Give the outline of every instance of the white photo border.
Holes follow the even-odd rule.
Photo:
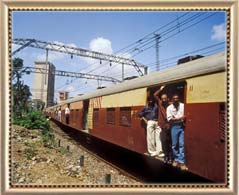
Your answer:
[[[164,194],[170,194],[174,193],[185,194],[193,194],[200,191],[200,194],[238,194],[238,112],[238,56],[239,52],[238,48],[239,44],[237,35],[238,31],[238,8],[239,10],[238,0],[195,0],[152,0],[148,1],[144,0],[115,1],[89,0],[73,0],[69,1],[65,0],[36,0],[30,1],[24,0],[20,1],[16,0],[2,0],[0,3],[0,39],[1,47],[0,51],[1,71],[0,84],[1,88],[0,103],[1,113],[0,111],[1,145],[0,153],[1,159],[1,167],[0,171],[1,179],[0,187],[2,194],[50,194],[54,193],[61,194],[98,194],[102,193],[117,194],[153,194],[157,193]],[[44,10],[55,11],[90,11],[94,10],[101,11],[181,11],[189,10],[196,11],[227,11],[227,99],[228,111],[227,152],[227,183],[222,185],[218,184],[164,184],[152,185],[148,184],[142,185],[126,185],[118,186],[112,185],[108,186],[102,185],[95,186],[95,185],[35,185],[11,185],[10,165],[11,161],[11,146],[10,142],[11,134],[11,115],[10,111],[11,99],[11,62],[11,24],[12,26],[11,15],[12,11],[46,11]]]

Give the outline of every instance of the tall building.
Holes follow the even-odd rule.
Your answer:
[[[32,99],[35,100],[41,101],[45,103],[45,107],[53,106],[54,104],[54,93],[55,75],[51,73],[54,73],[55,71],[55,67],[52,63],[48,62],[49,63],[43,62],[35,62],[35,68],[39,68],[47,70],[47,74],[35,73],[34,74],[34,79],[32,95]]]

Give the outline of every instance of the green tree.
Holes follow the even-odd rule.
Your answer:
[[[27,112],[28,110],[28,102],[30,98],[31,95],[29,86],[25,85],[21,79],[25,72],[22,68],[23,68],[23,60],[20,58],[14,58],[12,61],[13,70],[12,73],[12,88],[13,106],[12,104],[13,112],[14,116],[18,118],[21,117],[23,112]]]
[[[20,83],[19,82],[23,74],[22,67],[23,69],[23,60],[20,58],[14,58],[12,61],[13,70],[12,73],[12,77],[14,81],[16,78],[16,83]]]

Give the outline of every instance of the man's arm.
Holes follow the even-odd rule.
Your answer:
[[[184,116],[175,118],[174,116],[170,119],[173,121],[183,120],[187,117]]]
[[[139,118],[145,122],[146,125],[148,121],[145,117],[141,117],[143,118]]]
[[[173,115],[172,115],[169,105],[166,110],[167,120],[169,121],[173,119]]]
[[[162,86],[161,86],[159,90],[158,90],[153,94],[156,101],[159,101],[160,100],[159,96],[161,92],[162,92],[165,87],[165,85],[164,85]]]
[[[185,120],[186,117],[184,115],[180,117],[177,117],[177,119],[174,115],[173,116],[169,107],[168,106],[166,111],[167,115],[167,119],[169,122],[172,121],[176,121],[183,120],[181,121]]]
[[[141,121],[142,119],[145,123],[146,125],[147,123],[148,122],[146,118],[144,117],[146,108],[142,109],[138,114],[138,115],[140,118]]]
[[[143,108],[138,114],[139,117],[144,117],[145,112],[145,108]]]

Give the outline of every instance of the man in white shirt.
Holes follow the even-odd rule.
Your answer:
[[[61,121],[61,108],[59,108],[58,113],[58,120]]]
[[[173,166],[179,166],[182,170],[186,170],[187,169],[184,163],[185,163],[184,152],[184,123],[185,119],[184,110],[184,104],[180,102],[179,101],[179,97],[176,93],[172,98],[172,104],[167,107],[167,120],[170,122],[171,126],[172,145],[172,149],[174,158]]]
[[[67,104],[67,108],[66,106],[65,110],[66,124],[69,124],[69,120],[70,114],[69,104]]]

